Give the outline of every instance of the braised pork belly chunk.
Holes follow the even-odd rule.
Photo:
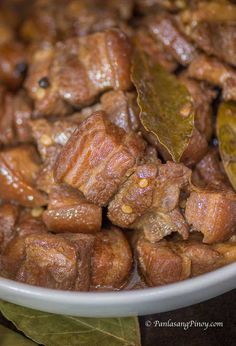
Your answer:
[[[161,42],[165,47],[168,52],[173,56],[176,61],[182,65],[188,65],[193,59],[196,53],[195,45],[185,36],[185,34],[180,31],[174,17],[166,15],[161,14],[157,14],[152,17],[147,17],[147,25],[151,34],[152,34],[154,38]]]
[[[95,239],[94,253],[91,266],[92,272],[91,280],[93,288],[100,289],[112,289],[118,289],[122,287],[126,282],[129,276],[132,266],[132,254],[130,246],[128,242],[125,237],[120,230],[116,228],[113,228],[99,233]]]
[[[112,291],[138,289],[169,284],[204,274],[236,261],[236,14],[236,2],[228,0],[119,0],[40,0],[28,1],[10,0],[0,2],[0,276],[27,284],[71,291]]]
[[[183,217],[179,209],[180,195],[181,190],[187,188],[190,178],[191,172],[187,168],[180,164],[176,164],[169,162],[164,165],[149,164],[138,166],[136,170],[126,181],[110,203],[108,207],[108,217],[112,223],[124,228],[139,229],[143,230],[147,239],[154,242],[159,240],[173,232],[179,232],[184,238],[188,238],[188,226]]]
[[[157,172],[157,166],[154,164],[146,164],[137,167],[134,173],[129,177],[109,204],[108,211],[108,216],[112,223],[125,228],[132,227],[132,225],[139,216],[144,214],[151,206],[153,201],[153,196],[155,187],[155,183]]]
[[[162,240],[161,242],[153,243],[148,242],[144,237],[140,236],[136,245],[136,249],[140,271],[148,285],[153,286],[157,286],[183,280],[189,277],[193,277],[205,273],[223,266],[236,260],[236,243],[232,241],[232,242],[219,243],[216,245],[203,245],[200,239],[191,239],[185,242],[177,240]]]
[[[142,49],[153,61],[154,62],[158,63],[162,66],[167,70],[171,72],[175,70],[178,66],[177,62],[171,54],[165,50],[165,47],[161,40],[157,40],[155,36],[154,38],[144,23],[144,25],[140,27],[136,33],[134,38],[136,45],[137,45],[142,48]]]
[[[49,230],[58,233],[68,232],[75,233],[79,232],[86,233],[93,233],[98,231],[101,229],[102,215],[102,209],[98,206],[88,202],[86,200],[82,194],[76,190],[67,186],[54,186],[51,191],[49,195],[49,202],[47,210],[43,214],[43,219]]]
[[[189,67],[189,75],[193,78],[205,81],[213,85],[221,87],[223,93],[223,97],[226,101],[231,100],[236,101],[236,72],[232,67],[227,65],[213,57],[209,57],[204,55],[198,55],[192,62]]]
[[[111,29],[104,32],[99,32],[88,36],[71,38],[53,45],[45,45],[36,49],[33,55],[33,61],[29,68],[29,72],[25,84],[25,86],[35,103],[35,108],[34,112],[36,116],[41,116],[64,115],[72,113],[72,106],[81,107],[93,103],[97,96],[101,93],[109,89],[122,90],[128,90],[131,86],[130,76],[131,56],[131,47],[128,39],[124,33],[117,29]]]
[[[126,93],[122,91],[118,90],[119,91],[110,91],[106,93],[101,96],[101,109],[105,111],[107,115],[107,119],[116,125],[122,128],[127,132],[134,131],[138,131],[140,128],[140,121],[138,115],[139,111],[136,100],[137,96],[133,93]]]
[[[163,242],[151,243],[146,239],[141,237],[137,243],[136,249],[139,265],[140,270],[146,281],[150,286],[157,286],[174,282],[182,280],[190,276],[191,266],[190,261],[172,250],[170,244],[164,241]]]
[[[191,191],[190,197],[187,200],[185,213],[186,219],[191,226],[196,230],[203,233],[204,237],[203,241],[210,244],[213,243],[228,240],[235,231],[236,229],[236,195],[230,191],[224,191],[210,189]]]
[[[5,268],[6,277],[8,273],[7,270],[10,263],[15,270],[15,279],[18,281],[39,286],[44,286],[50,288],[54,288],[70,290],[75,289],[78,285],[81,290],[87,290],[87,279],[82,271],[85,269],[82,256],[80,256],[78,243],[81,240],[59,237],[49,234],[31,234],[24,237],[15,238],[15,242],[9,243],[9,247],[3,255],[3,272]],[[82,286],[82,282],[77,282],[84,278],[84,287]],[[12,253],[14,250],[14,259]]]
[[[66,183],[80,190],[84,195],[88,201],[102,206],[106,205],[118,189],[121,183],[125,180],[137,163],[144,151],[145,147],[144,141],[137,135],[133,133],[126,134],[124,130],[107,121],[105,113],[97,112],[83,122],[73,134],[60,153],[56,162],[54,170],[56,181]]]
[[[181,15],[182,23],[186,29],[190,37],[194,40],[198,47],[205,51],[208,55],[213,55],[230,64],[235,65],[236,41],[236,24],[235,5],[229,2],[226,4],[216,1],[197,1],[195,5],[185,11]],[[194,24],[190,23],[192,19],[195,23]]]
[[[196,185],[199,185],[204,187],[215,186],[219,188],[220,187],[224,189],[230,189],[230,184],[228,180],[227,176],[224,171],[222,164],[220,160],[219,154],[216,148],[210,148],[206,155],[203,158],[200,162],[196,165],[195,170],[193,173],[197,179],[196,181]]]

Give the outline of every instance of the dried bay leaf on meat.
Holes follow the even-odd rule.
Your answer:
[[[0,326],[0,345],[3,346],[36,346],[37,344],[21,335],[1,325]]]
[[[28,337],[40,344],[47,346],[78,346],[83,345],[124,346],[141,346],[140,339],[138,320],[136,317],[119,318],[85,318],[59,315],[33,310],[6,302],[0,300],[0,310],[4,316],[14,324],[18,330],[20,330]]]
[[[178,162],[180,159],[188,144],[194,127],[194,111],[192,98],[185,86],[180,83],[174,75],[168,72],[158,64],[155,63],[143,52],[137,49],[134,53],[132,70],[131,74],[132,80],[137,90],[138,96],[138,104],[140,108],[140,117],[142,124],[147,131],[153,133],[164,147],[168,150],[174,161]]]
[[[231,183],[236,191],[236,102],[223,102],[220,106],[218,111],[217,120],[217,135],[219,143],[219,147],[220,153],[226,173]]]

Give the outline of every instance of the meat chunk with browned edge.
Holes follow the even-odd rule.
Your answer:
[[[86,256],[91,257],[90,253],[94,239],[91,235],[74,235],[63,237],[50,234],[35,234],[37,233],[15,238],[9,244],[2,256],[2,276],[13,278],[18,281],[33,285],[51,288],[70,290],[89,290],[90,274]]]
[[[49,195],[49,202],[47,210],[43,214],[43,219],[49,230],[50,230],[56,233],[93,233],[98,231],[101,229],[102,217],[102,209],[98,206],[88,202],[80,192],[68,186],[61,185],[52,187],[51,191]]]
[[[141,26],[138,30],[136,30],[133,37],[132,38],[136,46],[138,47],[143,51],[151,58],[154,63],[158,63],[168,71],[172,72],[176,70],[178,64],[174,58],[170,53],[166,51],[164,44],[161,41],[154,38],[149,31],[145,26]]]
[[[165,240],[157,243],[152,243],[143,237],[140,237],[137,243],[136,248],[137,256],[140,270],[146,281],[150,286],[157,286],[167,284],[185,279],[189,277],[191,272],[191,263],[189,259],[173,251],[169,245]]]
[[[220,160],[219,154],[216,148],[210,148],[210,149],[200,162],[197,164],[193,176],[196,174],[198,175],[198,181],[200,177],[201,183],[200,185],[205,187],[210,186],[215,186],[219,188],[228,189],[230,188],[230,184],[226,175],[224,171],[222,163]]]
[[[226,62],[235,66],[236,66],[235,55],[236,57],[236,23],[230,23],[210,22],[204,21],[198,23],[194,28],[191,36],[195,41],[198,46],[202,49],[209,55],[213,55]],[[234,10],[236,11],[236,6]]]
[[[188,168],[181,164],[176,164],[171,161],[164,165],[160,164],[159,165],[151,163],[138,166],[135,171],[121,187],[109,204],[108,209],[108,217],[112,223],[121,227],[135,229],[143,230],[146,238],[153,242],[158,241],[173,232],[179,232],[185,240],[188,236],[188,226],[183,217],[179,209],[180,197],[180,193],[187,189],[190,181],[191,172]]]
[[[155,242],[160,240],[173,232],[177,232],[185,239],[187,239],[189,235],[188,228],[189,228],[184,218],[180,209],[181,204],[185,202],[186,197],[188,194],[189,185],[191,177],[191,171],[182,164],[178,164],[171,162],[166,162],[168,163],[159,166],[158,173],[155,183],[155,187],[153,195],[152,205],[146,212],[146,213],[138,218],[133,225],[134,227],[143,231],[146,238],[152,242]]]
[[[234,192],[209,189],[194,189],[191,193],[186,204],[185,215],[187,222],[191,225],[193,229],[204,234],[203,242],[211,244],[217,242],[228,240],[236,230],[236,196]]]
[[[94,250],[91,267],[92,271],[91,280],[91,284],[93,289],[120,289],[126,282],[130,274],[132,266],[132,252],[129,244],[127,240],[120,230],[114,227],[109,230],[104,230],[97,235],[95,241]]]
[[[64,100],[59,97],[58,92],[58,86],[55,81],[51,77],[51,73],[50,69],[55,55],[55,48],[50,45],[41,45],[32,52],[31,63],[29,67],[28,73],[24,85],[29,95],[34,102],[34,115],[39,116],[43,115],[44,116],[53,115],[60,116],[72,113],[72,109],[69,104],[65,103]]]
[[[193,235],[191,239],[187,241],[182,241],[173,239],[168,241],[164,240],[156,243],[151,243],[141,235],[140,235],[135,246],[136,255],[138,260],[138,266],[142,276],[144,277],[149,286],[158,286],[178,281],[206,273],[233,262],[236,260],[236,243],[232,241],[210,245],[202,244],[202,241]]]
[[[188,65],[192,61],[196,54],[196,49],[194,45],[185,34],[180,31],[178,27],[177,23],[174,18],[170,15],[162,14],[158,14],[150,17],[147,17],[146,22],[148,28],[153,37],[162,43],[166,49],[176,60],[178,62],[183,65]]]
[[[118,90],[119,91],[110,91],[106,93],[101,96],[101,109],[105,111],[107,115],[108,120],[118,126],[122,128],[127,132],[134,131],[138,131],[140,127],[139,113],[139,109],[136,101],[137,95],[134,93],[126,93],[122,91]]]
[[[76,119],[73,115],[73,119],[70,117],[57,119],[52,121],[50,121],[44,118],[36,119],[30,121],[29,125],[31,129],[32,136],[36,144],[42,160],[43,162],[42,166],[41,166],[36,179],[36,184],[37,188],[50,194],[51,189],[55,183],[53,175],[53,167],[58,155],[63,147],[74,131],[77,127]]]
[[[200,80],[208,81],[211,84],[218,86],[222,88],[223,96],[224,100],[236,100],[236,74],[235,70],[226,64],[223,63],[213,57],[209,57],[204,55],[199,55],[194,59],[190,65],[188,70],[190,77]]]
[[[124,228],[130,228],[139,216],[143,215],[152,205],[153,201],[153,197],[158,169],[158,167],[154,164],[143,164],[145,165],[138,166],[134,173],[129,177],[121,187],[118,192],[114,197],[109,204],[108,209],[108,217],[111,221],[114,224]]]
[[[60,238],[56,238],[52,235],[43,236],[37,235],[29,235],[25,240],[25,258],[20,266],[16,276],[16,280],[30,284],[51,288],[72,289],[76,279],[76,266],[77,256],[75,248],[70,242]]]
[[[2,150],[0,153],[0,178],[1,182],[0,189],[0,198],[6,201],[13,201],[23,206],[30,207],[35,207],[42,206],[47,204],[47,200],[45,196],[39,191],[35,188],[34,184],[39,168],[39,160],[36,152],[33,146],[29,146],[17,146],[19,147]]]
[[[20,214],[19,214],[17,222],[14,226],[13,231],[13,235],[2,253],[1,261],[0,270],[1,275],[8,278],[14,279],[21,264],[24,258],[25,246],[25,238],[32,234],[40,234],[44,235],[48,233],[46,227],[40,218],[35,218],[30,215],[28,211],[21,210]]]
[[[220,253],[214,250],[211,246],[204,244],[200,242],[196,242],[189,242],[183,243],[177,242],[176,245],[173,241],[173,246],[176,251],[182,253],[182,255],[187,257],[191,262],[191,276],[195,276],[200,275],[204,273],[209,272],[221,266],[222,257]]]
[[[35,102],[35,112],[35,116],[63,115],[73,112],[70,106],[85,106],[91,104],[100,93],[110,89],[119,90],[128,90],[131,86],[130,76],[131,58],[131,47],[128,39],[124,33],[117,29],[111,29],[106,31],[79,38],[71,38],[64,42],[60,42],[54,47],[45,48],[35,52],[33,59],[25,85],[30,95]]]
[[[119,187],[131,173],[128,172],[133,169],[143,155],[145,148],[144,141],[137,135],[131,132],[126,134],[124,130],[107,121],[106,116],[103,112],[97,112],[92,115],[80,125],[78,129],[74,132],[60,153],[56,162],[54,171],[56,181],[66,183],[80,190],[88,201],[97,204],[101,206],[105,206],[117,191]]]
[[[21,237],[27,236],[31,234],[44,234],[48,233],[48,230],[45,224],[42,219],[41,214],[37,217],[33,216],[35,212],[42,213],[43,209],[39,210],[41,208],[35,208],[35,209],[27,210],[28,211],[25,210],[21,211],[18,221],[15,228],[16,236]]]

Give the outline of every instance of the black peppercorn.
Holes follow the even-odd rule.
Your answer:
[[[21,63],[16,64],[15,68],[18,74],[21,75],[25,75],[25,74],[27,70],[27,64],[25,62],[21,62]]]
[[[49,87],[50,83],[48,78],[46,77],[41,78],[38,82],[38,83],[40,87],[45,89]]]

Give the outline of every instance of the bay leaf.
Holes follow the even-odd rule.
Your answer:
[[[194,127],[194,118],[193,101],[191,96],[185,86],[180,83],[174,75],[166,71],[163,67],[158,64],[153,62],[152,59],[139,49],[136,49],[134,53],[131,75],[131,78],[137,90],[138,96],[137,100],[140,110],[140,119],[145,129],[155,135],[160,143],[168,150],[174,161],[178,162],[180,159],[188,144]]]
[[[236,102],[223,102],[220,106],[218,111],[217,120],[217,135],[219,143],[219,149],[224,168],[229,179],[231,183],[236,191]]]
[[[85,346],[90,345],[97,346],[140,346],[140,338],[138,320],[136,317],[119,318],[84,318],[51,314],[30,309],[2,301],[0,301],[0,309],[3,315],[15,325],[17,329],[21,330],[24,334],[36,342],[46,346],[78,346],[82,345]]]
[[[0,346],[34,346],[38,345],[33,342],[34,341],[29,340],[23,336],[1,325],[0,326]]]

